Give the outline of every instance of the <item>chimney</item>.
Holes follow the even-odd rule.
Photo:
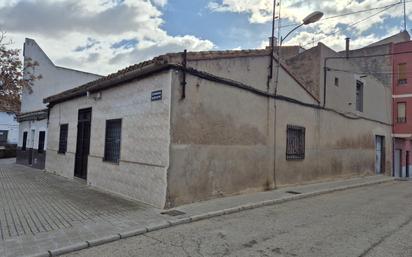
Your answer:
[[[273,42],[276,47],[277,45],[277,38],[275,37],[274,36],[272,41],[272,37],[269,37],[269,47],[272,47],[272,44]]]
[[[349,58],[350,42],[350,38],[348,37],[344,40],[346,40],[346,52],[345,50],[346,54],[346,58]]]

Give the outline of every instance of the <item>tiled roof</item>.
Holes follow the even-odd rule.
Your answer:
[[[80,86],[46,98],[44,99],[44,103],[50,103],[59,102],[85,95],[89,91],[106,89],[109,86],[103,84],[115,83],[115,80],[119,80],[129,74],[136,73],[135,77],[147,75],[149,73],[157,72],[175,66],[180,62],[182,55],[181,51],[180,53],[170,53],[156,57],[151,60],[145,61],[128,67],[106,76]],[[214,59],[261,56],[268,56],[270,53],[270,48],[265,49],[239,50],[217,51],[211,51],[189,52],[187,54],[187,60],[190,61]],[[290,72],[290,70],[284,62],[281,62],[282,67],[301,85],[303,86],[302,81],[296,76]]]

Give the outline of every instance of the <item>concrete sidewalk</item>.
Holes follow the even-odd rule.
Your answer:
[[[0,194],[0,202],[6,203],[0,206],[0,212],[8,213],[2,221],[10,224],[6,226],[2,225],[9,234],[3,233],[3,240],[0,240],[0,256],[54,256],[137,235],[177,225],[250,209],[341,190],[393,181],[392,177],[374,176],[286,188],[265,192],[234,196],[181,206],[169,212],[123,199],[103,192],[97,191],[81,183],[13,164],[2,164],[0,168],[0,185],[7,194]],[[71,192],[81,192],[75,195]]]

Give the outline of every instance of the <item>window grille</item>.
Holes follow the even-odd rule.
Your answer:
[[[0,143],[7,143],[8,135],[8,131],[6,130],[0,130]]]
[[[67,149],[67,145],[68,131],[68,124],[61,124],[60,127],[59,144],[59,146],[58,153],[62,153],[62,154],[66,153]]]
[[[289,160],[301,160],[305,158],[305,128],[303,127],[288,125],[287,128],[287,139],[286,146],[287,144],[286,155],[286,159]]]
[[[406,123],[406,103],[404,102],[401,102],[397,103],[397,123]]]
[[[114,120],[107,120],[106,122],[106,126],[105,145],[104,160],[110,162],[119,163],[120,158],[121,136],[121,119],[116,119]]]

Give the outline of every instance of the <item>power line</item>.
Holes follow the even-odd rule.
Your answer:
[[[390,75],[399,74],[399,72],[386,71],[380,72],[376,72],[370,71],[366,72],[356,71],[346,70],[333,68],[327,67],[328,71],[336,71],[341,72],[354,74],[367,75]],[[404,74],[412,74],[412,72],[404,72]]]
[[[332,59],[354,59],[365,58],[382,57],[407,54],[412,54],[412,51],[406,51],[404,52],[393,53],[383,54],[368,55],[356,56],[351,56],[345,57],[341,56],[333,57],[327,57],[325,58]],[[337,71],[349,73],[362,74],[364,75],[369,74],[371,75],[376,74],[383,74],[383,75],[387,74],[389,75],[398,74],[398,72],[389,72],[385,71],[379,72],[370,72],[372,71],[364,72],[360,72],[340,69],[328,67],[324,67],[332,71]],[[405,72],[408,74],[412,74],[412,72]]]
[[[388,6],[384,9],[380,11],[368,16],[368,17],[362,19],[350,24],[345,28],[343,30],[346,30],[356,25],[373,17],[396,6],[400,4],[400,1],[399,3]],[[333,35],[342,30],[343,29],[341,28],[336,28],[335,30],[329,33],[319,39],[312,42],[306,44],[301,47],[304,47],[315,42],[318,42]]]
[[[372,8],[355,11],[337,15],[325,17],[320,21],[317,23],[321,23],[325,20],[327,20],[342,17],[360,13],[369,12],[375,10],[386,9],[384,8],[392,7],[392,6],[401,4],[404,3],[400,1],[398,2],[387,5],[379,7]],[[299,25],[299,23],[291,23],[281,26],[281,28],[290,27]],[[405,1],[405,3],[410,2],[412,2],[412,1]],[[401,0],[403,1],[405,0]]]

